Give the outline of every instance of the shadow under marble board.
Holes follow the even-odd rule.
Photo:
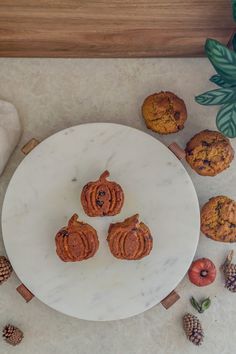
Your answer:
[[[199,236],[199,208],[196,193],[190,178],[181,163],[168,148],[151,136],[135,129],[115,124],[105,123],[91,123],[66,129],[50,137],[37,146],[25,158],[16,171],[9,185],[3,205],[2,224],[4,241],[9,258],[19,278],[32,293],[47,305],[61,312],[81,319],[94,320],[112,320],[130,317],[146,310],[158,303],[174,289],[186,273],[195,253]],[[119,221],[138,212],[141,220],[150,227],[155,245],[150,255],[139,261],[123,261],[115,259],[109,252],[106,239],[108,227],[111,222]],[[67,221],[74,212],[77,212],[82,220],[91,224],[98,232],[100,243],[99,250],[93,258],[83,262],[65,264],[56,256],[54,239],[56,233]],[[125,195],[125,204],[120,214],[112,217],[91,218],[84,214],[80,201],[80,193],[82,188],[88,181],[96,179],[99,174],[106,169],[110,170],[111,178],[122,185]]]

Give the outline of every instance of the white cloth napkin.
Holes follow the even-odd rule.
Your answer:
[[[20,120],[18,114],[14,105],[6,101],[0,100],[0,175],[1,175],[8,160],[13,151],[17,144],[21,135],[21,125]]]

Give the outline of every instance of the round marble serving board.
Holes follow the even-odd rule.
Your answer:
[[[61,312],[81,319],[94,320],[113,320],[125,318],[141,313],[158,303],[173,290],[185,274],[193,258],[199,238],[199,208],[196,193],[190,178],[181,163],[167,147],[151,136],[138,130],[125,126],[107,123],[91,123],[66,129],[46,139],[27,156],[17,169],[9,184],[3,205],[2,220],[3,237],[7,253],[18,276],[34,295],[49,306]],[[111,222],[119,221],[138,212],[142,221],[148,225],[152,232],[154,243],[152,253],[147,257],[138,261],[127,261],[115,259],[110,253],[106,240],[108,227]],[[74,212],[79,213],[80,219],[91,224],[99,232],[100,248],[94,257],[86,261],[74,263],[64,263],[57,256],[55,250],[55,233],[65,224]],[[80,203],[81,188],[89,181],[94,180],[107,168],[110,172],[110,179],[118,182],[123,188],[125,195],[125,202],[121,213],[114,217],[93,218],[86,216]]]

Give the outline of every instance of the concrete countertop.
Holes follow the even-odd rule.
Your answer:
[[[194,103],[194,96],[214,87],[207,79],[215,72],[206,59],[125,59],[109,60],[17,59],[0,59],[0,98],[12,102],[18,110],[24,130],[20,143],[10,160],[4,173],[0,178],[0,207],[8,184],[15,169],[23,158],[19,148],[32,137],[42,140],[61,129],[78,124],[98,121],[119,123],[132,126],[152,134],[166,144],[176,140],[183,148],[191,136],[203,129],[215,129],[215,117],[218,107],[204,107]],[[0,287],[0,327],[9,322],[17,325],[24,331],[25,337],[21,345],[16,348],[11,347],[0,340],[0,354],[16,353],[23,354],[62,354],[66,353],[75,354],[161,354],[196,353],[200,350],[202,354],[228,354],[236,352],[236,330],[235,326],[236,314],[236,296],[224,288],[222,276],[219,271],[215,283],[208,287],[198,288],[191,284],[186,276],[176,289],[182,298],[167,312],[160,304],[138,316],[126,320],[102,323],[83,321],[65,316],[51,309],[36,299],[26,304],[15,290],[19,282],[15,274]],[[141,104],[147,95],[160,90],[171,90],[185,100],[188,111],[188,120],[184,130],[177,134],[166,136],[160,136],[147,130],[140,114]],[[199,176],[186,166],[196,188],[201,205],[214,195],[224,194],[236,199],[235,181],[236,177],[236,159],[229,169],[214,178]],[[192,294],[198,299],[210,296],[212,300],[212,307],[199,317],[205,330],[205,340],[201,350],[188,342],[183,332],[181,319],[187,310],[196,313],[189,303],[189,299]],[[209,257],[219,267],[230,248],[236,250],[236,245],[215,242],[201,235],[196,257]],[[3,242],[0,234],[0,254],[5,254]],[[236,138],[231,142],[236,150]]]

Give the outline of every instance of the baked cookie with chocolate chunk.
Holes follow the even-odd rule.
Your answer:
[[[152,94],[146,98],[142,106],[142,114],[145,121],[147,127],[155,132],[162,134],[166,134],[175,133],[184,128],[184,124],[187,118],[187,112],[185,104],[183,100],[171,92],[162,92]]]
[[[217,196],[212,198],[202,207],[201,214],[201,231],[208,237],[214,240],[224,242],[236,242],[236,202],[233,200],[225,196]]]
[[[62,261],[67,262],[73,262],[85,260],[94,256],[99,246],[99,242],[96,230],[88,224],[78,220],[78,215],[74,214],[69,221],[67,226],[63,227],[56,235],[55,239],[56,245],[56,252]]]
[[[118,259],[133,260],[138,260],[146,256],[151,252],[153,245],[153,239],[150,231],[148,227],[143,223],[139,221],[139,215],[137,214],[126,219],[122,222],[118,222],[110,225],[107,239],[111,253]]]
[[[84,210],[87,215],[92,217],[99,216],[112,216],[118,214],[121,210],[124,203],[124,194],[122,189],[119,184],[113,181],[108,181],[107,178],[110,175],[108,171],[104,171],[97,181],[93,181],[86,184],[83,188],[81,195],[81,202]]]
[[[229,139],[219,132],[216,131],[204,130],[192,137],[186,146],[185,153],[186,151],[186,160],[193,169],[199,174],[205,176],[214,176],[226,169],[230,166],[230,164],[234,157],[234,151],[230,143]]]

